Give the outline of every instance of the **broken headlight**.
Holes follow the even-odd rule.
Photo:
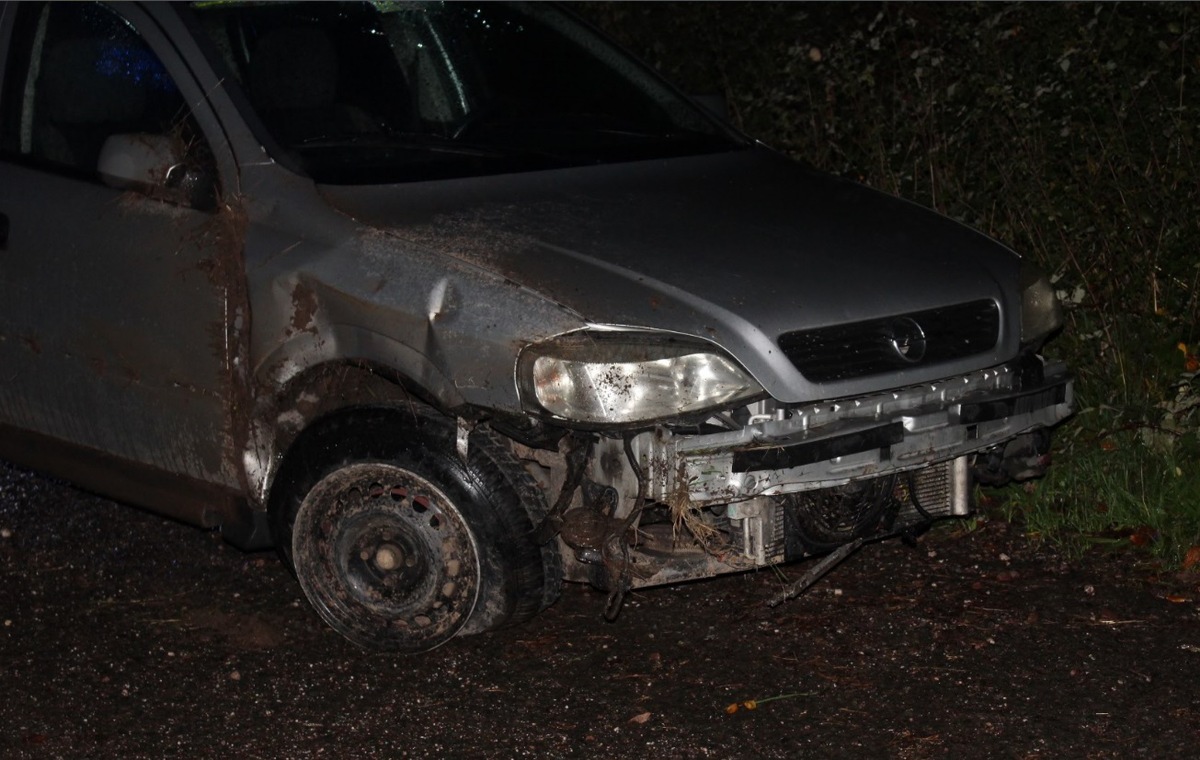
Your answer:
[[[546,412],[560,419],[597,426],[649,422],[705,411],[747,400],[763,393],[763,389],[738,364],[715,347],[699,341],[651,333],[590,331],[571,334],[530,346],[523,351],[518,362],[518,381],[523,403],[528,410]]]
[[[1021,291],[1021,347],[1037,350],[1045,340],[1063,324],[1061,305],[1047,276],[1035,265],[1023,259],[1021,263],[1019,284]]]

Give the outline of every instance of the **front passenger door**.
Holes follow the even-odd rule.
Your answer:
[[[201,133],[188,105],[203,101],[180,93],[199,91],[194,83],[179,81],[188,71],[148,17],[124,14],[99,3],[18,3],[0,102],[0,212],[8,225],[0,260],[0,424],[89,451],[233,489],[238,485],[235,433],[231,413],[239,371],[230,334],[247,328],[238,221],[218,208],[219,184],[210,136]],[[152,47],[139,27],[153,27],[157,45]]]

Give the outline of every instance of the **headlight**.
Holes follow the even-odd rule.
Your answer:
[[[1063,320],[1061,306],[1047,277],[1038,267],[1023,259],[1020,271],[1021,305],[1021,347],[1039,348],[1041,343],[1052,333],[1061,327]]]
[[[575,333],[531,346],[523,351],[518,362],[518,382],[524,405],[534,410],[540,409],[562,419],[593,425],[611,425],[654,421],[726,406],[761,394],[764,390],[738,364],[710,344],[658,334],[586,332]]]

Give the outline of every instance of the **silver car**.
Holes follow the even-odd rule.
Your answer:
[[[1048,279],[999,243],[933,212],[799,164],[734,131],[566,12],[546,4],[281,3],[109,4],[18,2],[0,8],[0,456],[213,530],[243,549],[277,547],[317,612],[339,632],[362,646],[415,653],[464,634],[527,620],[556,600],[564,579],[607,589],[611,618],[626,591],[793,561],[970,512],[972,479],[993,484],[1043,473],[1050,429],[1073,410],[1067,369],[1037,353],[1062,320]]]

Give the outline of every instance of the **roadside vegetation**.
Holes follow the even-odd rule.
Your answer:
[[[601,3],[579,7],[579,11],[693,94],[720,93],[728,103],[732,123],[770,145],[818,167],[927,205],[1003,241],[1050,272],[1066,311],[1066,328],[1045,351],[1068,361],[1075,373],[1078,414],[1055,432],[1055,463],[1046,479],[1002,493],[1002,509],[1032,533],[1076,550],[1100,543],[1150,552],[1170,566],[1200,570],[1200,230],[1200,133],[1200,8],[1186,3],[884,4]]]

